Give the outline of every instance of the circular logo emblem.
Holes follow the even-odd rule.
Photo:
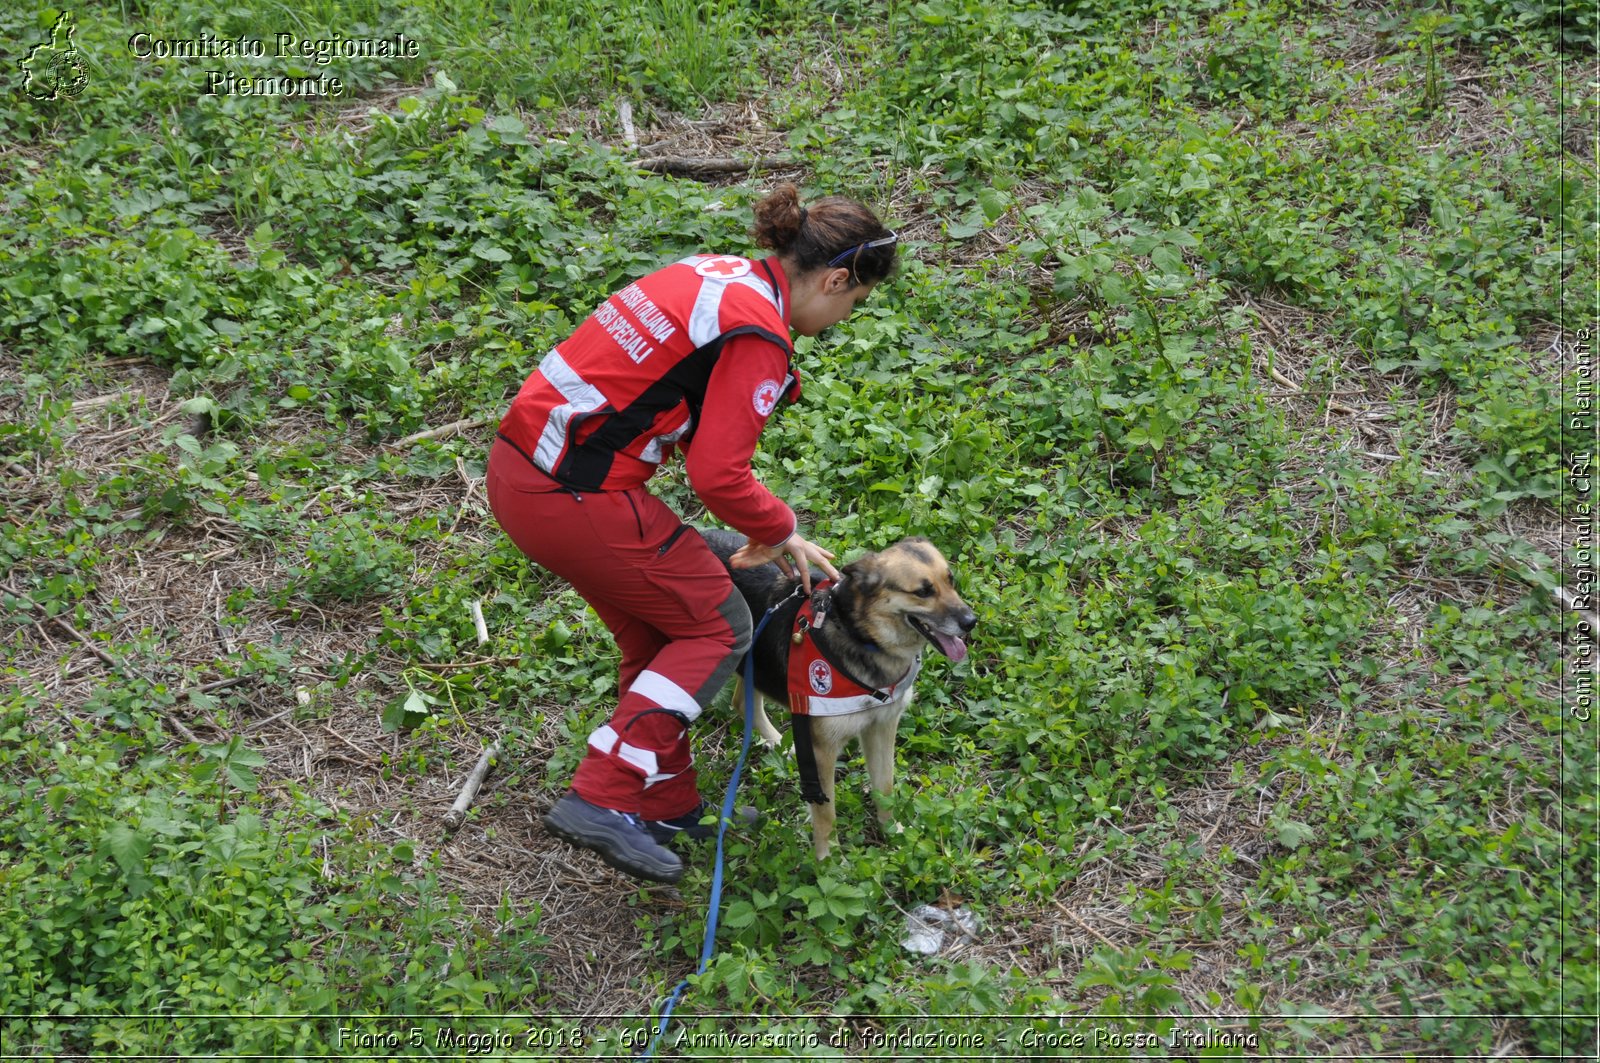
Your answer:
[[[715,278],[729,280],[746,275],[751,271],[751,264],[746,260],[731,256],[709,258],[695,266],[695,272],[702,277]]]
[[[822,660],[816,660],[809,667],[809,680],[813,691],[820,695],[827,695],[832,690],[833,678],[831,668],[827,662]]]
[[[763,417],[770,415],[775,407],[782,390],[780,384],[776,381],[768,379],[760,383],[753,394],[753,407]]]
[[[82,94],[88,82],[86,69],[72,40],[76,30],[74,16],[70,12],[60,15],[54,26],[50,43],[34,46],[20,66],[26,77],[24,92],[32,98],[43,101],[74,98]]]

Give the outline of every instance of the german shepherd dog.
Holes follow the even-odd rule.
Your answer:
[[[978,619],[957,592],[948,563],[926,538],[911,537],[841,567],[841,582],[813,593],[813,605],[824,619],[809,633],[820,651],[853,679],[875,690],[894,690],[891,699],[845,715],[810,716],[811,741],[824,803],[811,803],[813,846],[818,859],[826,858],[835,821],[835,765],[844,745],[851,739],[860,739],[881,823],[887,826],[891,818],[886,802],[894,781],[894,742],[897,724],[910,699],[911,682],[899,685],[919,662],[922,648],[929,643],[954,662],[967,658],[966,639]],[[763,741],[775,747],[781,738],[764,711],[763,697],[789,708],[788,671],[797,617],[803,605],[798,577],[784,577],[774,562],[748,569],[730,569],[731,579],[747,603],[755,624],[776,603],[780,603],[748,654],[754,656],[755,722]],[[717,529],[703,532],[707,543],[724,564],[745,542],[744,537]],[[741,705],[744,668],[742,661],[734,685],[735,706]],[[813,588],[826,577],[812,569]]]

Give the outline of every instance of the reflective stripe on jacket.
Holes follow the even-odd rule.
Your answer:
[[[689,257],[639,279],[604,301],[569,338],[557,345],[526,380],[500,425],[500,435],[555,481],[574,490],[617,490],[642,485],[675,448],[686,447],[694,432],[710,375],[729,338],[752,333],[779,346],[788,361],[780,392],[793,400],[800,392],[789,340],[789,308],[773,261],[702,255]]]

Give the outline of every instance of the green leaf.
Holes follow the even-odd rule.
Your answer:
[[[267,759],[260,753],[247,747],[240,745],[232,750],[228,758],[230,763],[237,764],[247,767],[261,767],[267,763]]]
[[[189,231],[181,229],[168,234],[159,244],[158,253],[162,259],[170,263],[177,263],[187,258],[190,250],[190,242],[185,238]]]
[[[259,789],[259,782],[254,773],[245,766],[230,760],[227,764],[227,775],[233,786],[240,790],[253,793]]]
[[[1099,293],[1106,303],[1117,306],[1129,305],[1133,300],[1130,294],[1126,280],[1119,274],[1112,272],[1106,274],[1099,279]]]
[[[258,255],[264,251],[270,250],[277,234],[269,222],[264,222],[257,226],[250,237],[246,241],[247,248]]]
[[[1010,197],[997,189],[986,188],[979,192],[978,198],[982,211],[989,224],[995,223],[1010,208]]]
[[[472,246],[472,253],[482,259],[492,262],[507,262],[513,257],[511,253],[490,242],[487,238],[481,238]]]
[[[152,847],[152,841],[125,824],[118,823],[112,826],[102,837],[101,852],[112,857],[124,872],[131,874],[141,869]]]
[[[551,623],[542,636],[540,641],[547,652],[554,652],[566,646],[572,639],[572,632],[568,625],[560,618]]]
[[[413,728],[428,718],[434,699],[417,690],[410,690],[406,696],[392,700],[381,717],[383,730],[390,731]]]
[[[1154,265],[1161,271],[1168,274],[1185,274],[1187,271],[1180,250],[1170,245],[1163,245],[1154,249],[1151,253],[1151,258]]]
[[[1312,841],[1315,836],[1314,832],[1307,824],[1292,820],[1280,820],[1276,825],[1277,836],[1280,844],[1289,849],[1294,850]]]

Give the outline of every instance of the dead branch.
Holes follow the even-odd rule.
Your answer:
[[[70,408],[72,413],[77,413],[111,404],[119,400],[137,394],[135,391],[116,391],[74,401]]]
[[[1114,950],[1118,947],[1097,930],[1078,916],[1077,914],[1057,900],[1054,904],[1057,908],[1079,926],[1108,947]]]
[[[636,161],[634,165],[640,169],[691,177],[722,174],[743,173],[755,170],[784,169],[794,168],[799,164],[793,159],[786,156],[745,159],[721,157],[694,158],[667,156],[657,156]]]
[[[481,418],[464,419],[407,436],[389,445],[396,449],[410,446],[423,441],[445,438],[491,423],[491,418]]]
[[[616,107],[619,119],[623,129],[624,137],[630,151],[637,150],[638,144],[637,136],[633,122],[633,112],[630,99],[622,98],[617,101]]]
[[[444,821],[446,832],[453,832],[464,823],[467,811],[484,781],[501,749],[501,744],[497,739],[484,750],[472,771],[465,780],[461,791]]]

